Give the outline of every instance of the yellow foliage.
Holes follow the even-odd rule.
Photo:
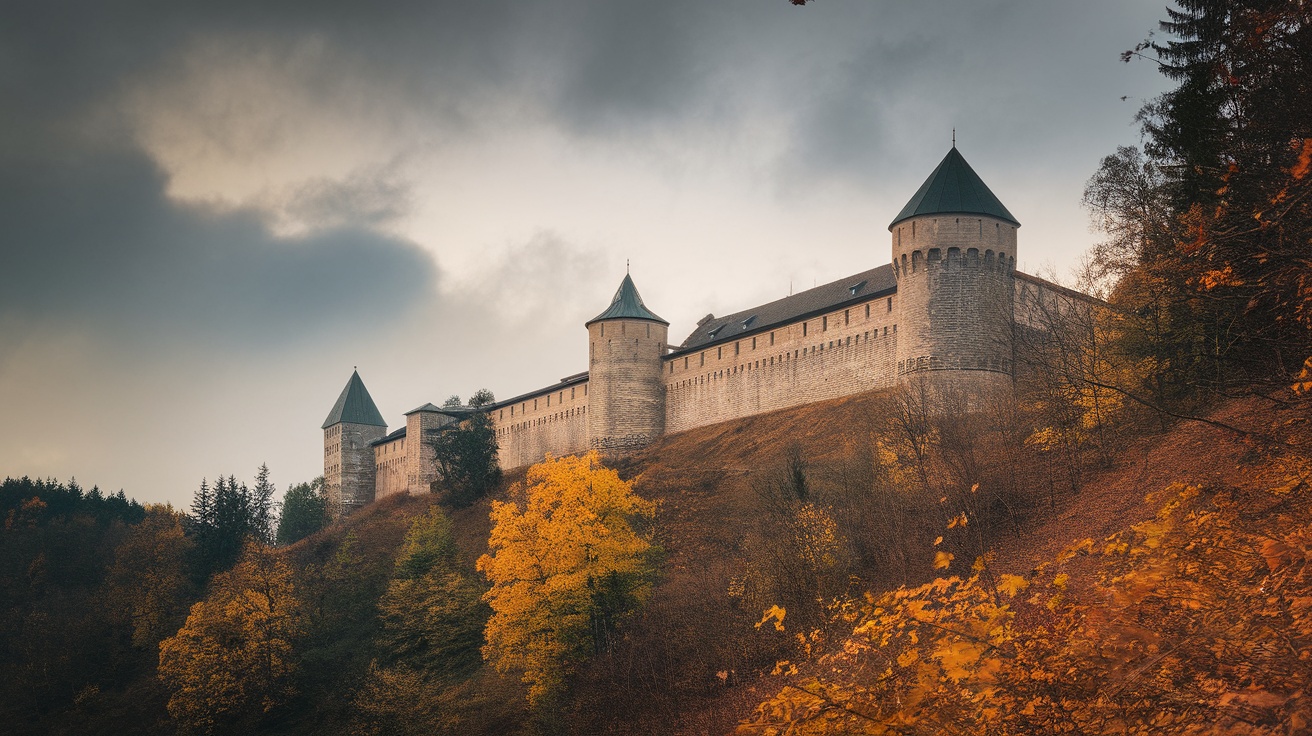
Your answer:
[[[547,460],[528,469],[526,485],[513,487],[510,502],[492,502],[489,553],[479,558],[477,566],[493,585],[484,597],[494,611],[485,631],[484,656],[502,671],[521,670],[528,686],[530,704],[539,705],[559,691],[575,663],[598,643],[592,638],[600,585],[607,580],[623,582],[627,589],[620,591],[635,603],[644,600],[649,591],[651,541],[641,528],[655,517],[655,505],[633,494],[631,485],[603,465],[597,452],[581,456]]]
[[[1001,574],[999,578],[997,585],[998,590],[1005,593],[1010,597],[1014,597],[1021,591],[1026,589],[1030,583],[1022,576],[1010,574]]]
[[[276,552],[251,543],[234,569],[215,576],[209,597],[193,605],[185,624],[176,634],[160,643],[158,676],[172,694],[166,708],[184,730],[209,733],[225,721],[248,712],[266,712],[286,701],[295,692],[292,680],[297,670],[294,645],[305,632],[305,621],[293,582],[291,570]]]
[[[1097,557],[1094,578],[1079,585],[1071,573],[1037,572],[1035,580],[1005,573],[990,587],[978,574],[968,579],[948,578],[855,600],[852,634],[839,650],[820,659],[829,675],[793,683],[763,703],[738,729],[739,734],[1169,734],[1281,735],[1307,732],[1312,718],[1312,527],[1305,510],[1312,505],[1312,488],[1279,482],[1266,497],[1241,503],[1226,494],[1205,495],[1196,487],[1170,486],[1157,518],[1110,537],[1097,547],[1084,539],[1061,554],[1062,561],[1081,553]],[[1040,591],[1027,601],[1016,596],[1028,587]]]
[[[765,611],[761,620],[755,624],[755,628],[760,629],[766,622],[773,621],[774,630],[781,632],[785,630],[784,621],[786,614],[785,608],[777,605],[773,605]]]
[[[954,555],[950,553],[940,551],[935,553],[934,566],[935,569],[945,569],[949,567],[954,557]]]

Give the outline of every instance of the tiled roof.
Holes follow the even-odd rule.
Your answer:
[[[997,218],[1018,226],[1018,222],[964,159],[954,146],[889,226],[890,230],[900,222],[913,217],[932,214],[981,214]]]
[[[404,425],[384,437],[370,443],[370,447],[376,447],[407,436],[406,427]]]
[[[891,264],[887,264],[756,307],[706,321],[699,325],[675,352],[696,349],[741,335],[766,329],[855,303],[860,303],[876,297],[894,294],[897,287]]]
[[[603,312],[585,324],[589,325],[597,321],[622,318],[651,320],[668,326],[667,322],[646,308],[630,276],[626,274],[609,307]]]
[[[357,371],[353,373],[322,426],[325,429],[337,423],[350,423],[386,427],[386,424],[359,376]]]

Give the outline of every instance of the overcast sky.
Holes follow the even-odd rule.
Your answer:
[[[138,3],[8,2],[0,32],[0,429],[0,476],[54,477],[184,507],[202,478],[224,473],[247,479],[266,461],[279,487],[322,473],[322,422],[355,365],[393,429],[414,406],[487,387],[504,399],[586,369],[586,320],[605,308],[629,262],[647,306],[671,322],[671,342],[680,342],[705,313],[729,313],[890,261],[888,223],[948,150],[954,126],[960,151],[1020,222],[1018,267],[1067,276],[1096,237],[1078,200],[1101,157],[1139,141],[1133,113],[1166,85],[1148,64],[1121,64],[1117,56],[1155,29],[1162,3],[1125,0],[822,1],[795,8],[787,0],[367,3],[327,0]]]

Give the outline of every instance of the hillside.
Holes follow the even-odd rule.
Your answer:
[[[796,641],[755,626],[763,613],[759,600],[729,593],[762,547],[765,487],[775,483],[789,453],[804,457],[812,495],[849,529],[895,534],[892,540],[853,539],[854,546],[870,548],[854,556],[853,573],[839,593],[922,583],[934,577],[932,537],[938,524],[890,518],[891,528],[851,514],[851,507],[861,504],[862,455],[888,430],[891,396],[874,392],[674,434],[620,464],[621,475],[635,480],[637,492],[660,503],[655,534],[665,553],[661,582],[641,612],[625,625],[622,645],[591,662],[577,677],[568,729],[575,732],[700,734],[729,731],[786,680],[767,674],[776,660],[798,657]],[[1217,426],[1185,421],[1138,436],[1122,438],[1110,465],[1087,467],[1078,491],[1062,487],[1063,473],[1054,473],[1036,453],[1010,459],[1024,481],[1009,498],[1005,524],[996,524],[989,544],[997,572],[1026,573],[1081,538],[1101,539],[1152,517],[1156,507],[1145,498],[1175,482],[1214,488],[1254,489],[1273,480],[1273,457],[1306,451],[1312,433],[1304,407],[1280,407],[1257,398],[1223,404],[1210,418],[1252,433],[1248,438]],[[349,532],[359,537],[361,552],[385,568],[409,520],[428,508],[429,498],[397,497],[380,502],[289,552],[300,560],[321,559]],[[456,539],[467,563],[487,551],[489,498],[471,507],[451,513]],[[519,697],[514,680],[485,673],[505,697]],[[890,549],[899,550],[900,569],[875,564]],[[514,701],[502,705],[509,721],[525,716]],[[621,713],[608,705],[619,693],[629,705]],[[834,642],[842,640],[841,626],[831,631]]]

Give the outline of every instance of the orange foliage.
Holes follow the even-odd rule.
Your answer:
[[[741,734],[1297,734],[1312,728],[1312,523],[1304,512],[1312,500],[1304,469],[1291,471],[1288,482],[1258,497],[1239,498],[1224,491],[1208,495],[1195,487],[1171,486],[1157,517],[1097,543],[1084,539],[1028,580],[1016,575],[990,576],[985,569],[967,579],[952,577],[847,604],[843,611],[854,631],[842,650],[817,662],[830,674],[797,679],[766,702],[737,731]],[[1080,567],[1061,570],[1080,556],[1096,564],[1086,598],[1076,593]]]

